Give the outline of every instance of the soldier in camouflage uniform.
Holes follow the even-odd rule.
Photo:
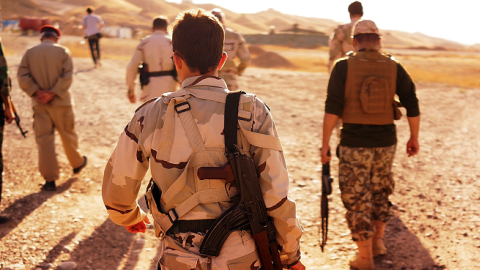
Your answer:
[[[223,131],[224,123],[225,100],[228,90],[225,81],[217,77],[218,71],[226,61],[227,56],[223,51],[224,32],[221,24],[208,12],[200,9],[185,11],[179,15],[173,27],[173,57],[181,84],[180,90],[149,101],[139,107],[121,135],[117,145],[105,169],[103,184],[103,199],[111,220],[133,233],[145,231],[148,218],[138,205],[137,198],[142,179],[150,167],[153,181],[162,193],[158,196],[147,191],[147,199],[153,219],[156,236],[160,237],[162,249],[158,269],[168,270],[213,269],[260,269],[261,265],[250,231],[240,230],[232,232],[224,244],[218,257],[200,256],[199,249],[208,227],[200,224],[211,224],[233,205],[231,198],[238,193],[236,187],[231,186],[221,179],[199,179],[198,170],[202,167],[220,167],[227,163]],[[271,113],[262,101],[252,94],[243,94],[240,100],[239,109],[239,148],[242,153],[254,158],[267,211],[274,220],[282,263],[293,269],[305,269],[300,260],[300,239],[303,229],[296,216],[295,202],[288,198],[288,174],[282,149]],[[262,142],[251,138],[263,137]]]
[[[413,157],[419,150],[418,140],[420,117],[420,112],[414,84],[402,65],[390,55],[381,54],[378,50],[380,45],[380,36],[377,26],[371,21],[358,21],[354,29],[354,39],[353,43],[356,53],[351,53],[348,57],[338,60],[333,68],[328,86],[323,130],[322,161],[323,165],[331,159],[326,153],[330,149],[329,141],[336,122],[341,116],[343,123],[339,151],[339,182],[342,200],[346,209],[346,219],[352,234],[352,238],[358,246],[359,256],[349,264],[353,267],[361,270],[374,269],[373,256],[386,254],[386,248],[382,240],[387,222],[390,216],[388,196],[393,193],[394,185],[392,167],[397,141],[394,120],[398,120],[401,114],[394,99],[396,94],[406,109],[410,130],[410,138],[407,144],[407,155]]]
[[[348,9],[350,16],[351,22],[347,24],[340,25],[335,29],[332,37],[331,38],[329,47],[330,47],[329,55],[328,70],[331,71],[334,63],[337,59],[345,57],[346,53],[354,50],[352,43],[351,35],[353,27],[357,21],[361,19],[363,15],[363,8],[361,2],[355,1],[349,5]]]
[[[3,158],[2,153],[3,135],[5,120],[8,124],[12,122],[14,118],[14,113],[11,106],[10,101],[10,88],[7,65],[3,50],[3,46],[0,38],[0,84],[1,88],[0,93],[1,98],[0,99],[0,203],[1,201],[2,190],[3,180]],[[5,216],[0,214],[0,224],[7,222],[9,219]]]
[[[218,72],[218,76],[225,80],[227,84],[228,89],[233,91],[239,89],[237,77],[242,75],[245,70],[250,62],[250,54],[248,49],[244,37],[240,33],[233,30],[229,28],[224,27],[225,33],[224,51],[227,53],[228,57],[226,62],[222,69]],[[216,16],[223,25],[225,24],[225,15],[220,9],[216,8],[212,12],[213,15]],[[238,67],[234,60],[237,56],[240,61]]]

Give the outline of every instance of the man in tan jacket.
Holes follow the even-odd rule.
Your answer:
[[[59,167],[55,152],[54,135],[56,129],[61,137],[67,158],[73,169],[74,174],[78,173],[86,166],[87,158],[81,155],[78,146],[78,138],[76,133],[72,97],[69,91],[73,78],[73,65],[69,49],[56,43],[61,35],[61,31],[52,26],[42,26],[41,31],[41,44],[28,49],[24,56],[18,69],[18,75],[19,85],[26,94],[32,98],[32,105],[34,113],[34,129],[39,155],[39,169],[46,182],[42,189],[52,191],[56,190],[55,182],[59,177]]]
[[[176,74],[175,68],[171,60],[173,54],[171,37],[167,32],[167,27],[169,23],[168,18],[160,16],[153,20],[152,25],[152,35],[142,39],[135,52],[127,68],[126,76],[126,80],[128,91],[127,96],[132,103],[136,102],[135,86],[138,71],[138,67],[141,63],[145,69],[143,76],[148,77],[147,84],[142,85],[142,92],[139,99],[143,102],[149,99],[162,96],[162,94],[169,92],[174,92],[178,87],[177,81],[175,80]]]

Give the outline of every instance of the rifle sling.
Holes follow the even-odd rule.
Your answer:
[[[233,153],[237,151],[235,147],[237,144],[237,133],[238,113],[238,109],[240,97],[245,92],[241,91],[232,91],[227,94],[225,105],[224,126],[225,147],[229,153]]]

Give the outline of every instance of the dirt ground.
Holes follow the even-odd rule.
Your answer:
[[[25,140],[14,125],[6,125],[3,151],[5,166],[3,199],[0,206],[0,212],[11,216],[13,220],[0,226],[0,269],[58,269],[63,262],[76,262],[78,269],[156,269],[159,241],[154,237],[152,227],[144,234],[131,234],[109,220],[101,198],[101,185],[104,167],[122,130],[139,104],[130,104],[126,98],[125,75],[126,60],[105,60],[101,68],[93,69],[91,59],[75,58],[75,80],[71,89],[75,100],[76,121],[82,153],[89,157],[89,165],[78,175],[73,176],[58,138],[56,146],[62,172],[56,192],[39,191],[43,180],[37,169],[37,149],[32,128],[32,112],[29,99],[18,87],[16,72],[25,48],[38,43],[36,38],[19,45],[6,40],[4,46],[16,49],[7,58],[13,81],[13,99],[17,106],[23,125],[29,132]],[[406,158],[405,147],[409,134],[406,118],[397,122],[399,141],[394,165],[396,184],[395,194],[391,197],[394,215],[387,225],[386,240],[388,254],[375,260],[376,269],[477,269],[480,264],[480,193],[480,158],[480,141],[476,138],[480,131],[480,89],[467,89],[439,84],[417,84],[422,116],[420,139],[421,147],[420,154],[411,158]],[[340,200],[337,177],[330,200],[330,231],[325,253],[321,252],[319,245],[319,226],[320,164],[318,150],[320,144],[327,74],[248,68],[240,83],[243,90],[255,93],[268,104],[273,113],[284,148],[291,178],[290,195],[298,204],[298,214],[305,229],[302,241],[302,260],[309,269],[349,269],[348,261],[356,252],[344,219],[345,210]],[[333,177],[338,175],[338,161],[335,157],[332,162]]]

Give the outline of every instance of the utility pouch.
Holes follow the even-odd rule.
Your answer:
[[[144,86],[149,84],[150,82],[149,70],[148,65],[147,63],[142,63],[138,68],[139,77],[141,88],[142,90]]]
[[[368,114],[378,114],[385,113],[388,103],[389,95],[390,91],[389,90],[388,81],[384,78],[376,76],[371,76],[366,78],[363,82],[360,93],[360,99],[363,111]]]
[[[393,101],[392,105],[393,103],[394,116],[394,120],[400,120],[402,116],[402,113],[399,108],[404,106],[399,102],[400,101],[394,100]]]

